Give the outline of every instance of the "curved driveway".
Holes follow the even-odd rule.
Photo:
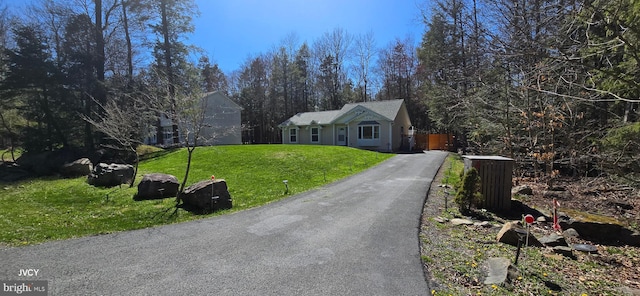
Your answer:
[[[261,207],[232,214],[184,223],[106,235],[52,242],[35,246],[0,249],[0,281],[26,279],[18,277],[19,270],[29,268],[40,269],[38,276],[30,279],[48,280],[50,295],[429,295],[429,287],[425,281],[419,254],[418,232],[420,215],[429,186],[447,153],[443,152],[430,151],[425,153],[398,155],[367,171],[321,188]]]

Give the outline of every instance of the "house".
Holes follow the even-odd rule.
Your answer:
[[[198,140],[198,145],[222,145],[241,144],[241,112],[242,108],[222,92],[216,91],[204,94],[202,103],[205,108],[205,121]],[[168,146],[172,146],[178,144],[173,142],[173,122],[164,116],[160,118],[160,134],[157,126],[151,127],[146,138],[144,140],[145,144],[151,145]],[[194,141],[191,137],[189,141]],[[178,128],[179,131],[184,129]]]
[[[288,119],[278,126],[282,131],[282,143],[287,144],[305,144],[336,145],[354,147],[371,150],[388,151],[409,150],[413,130],[404,100],[403,99],[346,104],[341,110],[299,113]]]

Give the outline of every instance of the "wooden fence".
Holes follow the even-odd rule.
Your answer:
[[[454,146],[454,138],[452,134],[422,134],[418,133],[414,135],[415,139],[415,144],[414,149],[429,150],[438,150],[453,151],[455,147]]]

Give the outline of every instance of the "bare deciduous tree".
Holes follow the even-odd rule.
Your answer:
[[[372,68],[376,51],[375,39],[372,31],[366,33],[355,38],[355,56],[357,63],[353,66],[358,77],[358,87],[361,89],[360,100],[364,102],[370,100],[371,94],[369,91],[370,83],[372,79]]]

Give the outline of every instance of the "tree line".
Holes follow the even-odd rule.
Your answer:
[[[593,0],[502,0],[492,1],[470,0],[440,0],[426,21],[427,28],[418,51],[422,84],[419,92],[429,111],[429,121],[435,129],[454,133],[475,153],[506,155],[515,158],[520,167],[519,174],[534,174],[553,178],[559,174],[582,175],[595,175],[608,171],[637,182],[640,169],[639,147],[640,131],[638,106],[640,102],[638,54],[640,3],[626,0],[603,1]]]
[[[162,106],[170,112],[178,106],[176,97],[191,92],[223,91],[242,107],[243,141],[254,143],[278,143],[281,138],[277,125],[298,112],[340,109],[345,103],[403,98],[406,102],[414,127],[425,132],[456,134],[457,144],[474,153],[506,155],[515,158],[522,167],[551,177],[563,172],[575,175],[615,170],[630,179],[640,171],[639,80],[640,4],[630,0],[601,1],[597,0],[439,0],[415,12],[423,17],[425,31],[420,41],[398,38],[389,44],[379,45],[373,33],[354,35],[341,28],[330,30],[312,41],[302,40],[294,33],[285,36],[269,50],[246,59],[235,71],[224,73],[206,51],[185,43],[185,37],[194,31],[192,17],[198,13],[193,0],[101,0],[65,1],[39,0],[25,10],[24,17],[15,17],[6,7],[0,11],[0,46],[3,51],[0,81],[0,133],[5,145],[21,146],[30,152],[80,146],[88,151],[110,143],[94,124],[107,113],[107,107],[136,111],[140,120],[128,132],[132,138],[142,139],[145,130],[143,125],[153,124],[160,112],[148,107],[149,97],[164,98]]]

